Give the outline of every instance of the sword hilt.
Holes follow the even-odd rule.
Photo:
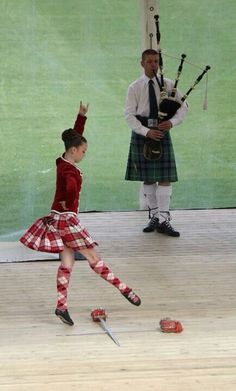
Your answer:
[[[105,309],[101,308],[96,309],[92,310],[91,315],[92,318],[94,322],[98,322],[102,319],[105,320],[107,319],[107,315],[105,311]]]

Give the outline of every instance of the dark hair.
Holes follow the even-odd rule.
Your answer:
[[[142,56],[142,61],[144,60],[146,56],[151,55],[158,55],[158,52],[156,50],[152,49],[145,49],[147,50],[143,51]]]
[[[69,148],[74,147],[78,147],[84,143],[88,143],[87,142],[86,138],[81,135],[71,128],[64,130],[61,137],[64,143],[66,152]]]

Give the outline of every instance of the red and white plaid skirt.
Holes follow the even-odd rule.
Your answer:
[[[51,212],[51,214],[38,219],[30,227],[19,240],[26,246],[31,249],[38,251],[53,253],[61,253],[64,249],[64,245],[76,251],[88,248],[93,248],[98,244],[91,237],[88,231],[81,225],[77,216],[72,213],[59,213]]]

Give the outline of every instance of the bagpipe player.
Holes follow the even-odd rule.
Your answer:
[[[172,183],[178,181],[176,164],[173,145],[172,146],[171,134],[173,128],[183,122],[186,116],[188,109],[187,105],[184,101],[173,117],[167,120],[164,119],[160,120],[158,111],[161,97],[160,87],[158,83],[159,57],[159,53],[153,49],[147,49],[142,54],[141,61],[141,65],[144,71],[143,75],[129,85],[126,98],[125,109],[125,118],[131,131],[131,137],[125,179],[131,181],[138,181],[143,182],[143,189],[146,203],[149,209],[149,215],[150,219],[147,225],[143,228],[143,232],[151,232],[156,231],[163,234],[174,237],[179,237],[180,233],[171,226],[170,203],[172,192]],[[161,149],[161,155],[156,159],[148,158],[144,153],[144,147],[147,141],[156,141],[160,143]],[[164,78],[164,85],[166,94],[170,96],[174,85],[172,80]],[[150,120],[157,120],[157,127],[151,127],[149,125]],[[183,97],[178,89],[175,94],[176,99],[180,100]]]

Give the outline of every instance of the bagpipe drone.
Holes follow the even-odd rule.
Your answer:
[[[181,60],[177,72],[172,90],[169,94],[165,86],[163,71],[163,65],[162,52],[160,48],[160,40],[161,36],[159,26],[159,15],[155,15],[156,35],[157,44],[159,56],[159,65],[160,77],[159,79],[154,71],[154,76],[156,80],[160,90],[160,95],[159,108],[157,118],[157,122],[159,123],[163,121],[170,120],[174,116],[177,111],[183,104],[188,96],[195,87],[201,80],[211,67],[208,64],[203,71],[196,79],[193,84],[183,96],[179,101],[176,96],[177,87],[179,80],[183,67],[185,61],[186,55],[184,54],[181,55]],[[159,160],[162,155],[162,144],[161,140],[154,140],[146,137],[144,147],[144,155],[146,159],[151,160]],[[148,124],[148,119],[143,121],[144,116],[143,118],[139,118],[143,125],[151,128]],[[151,126],[154,130],[155,126]]]

